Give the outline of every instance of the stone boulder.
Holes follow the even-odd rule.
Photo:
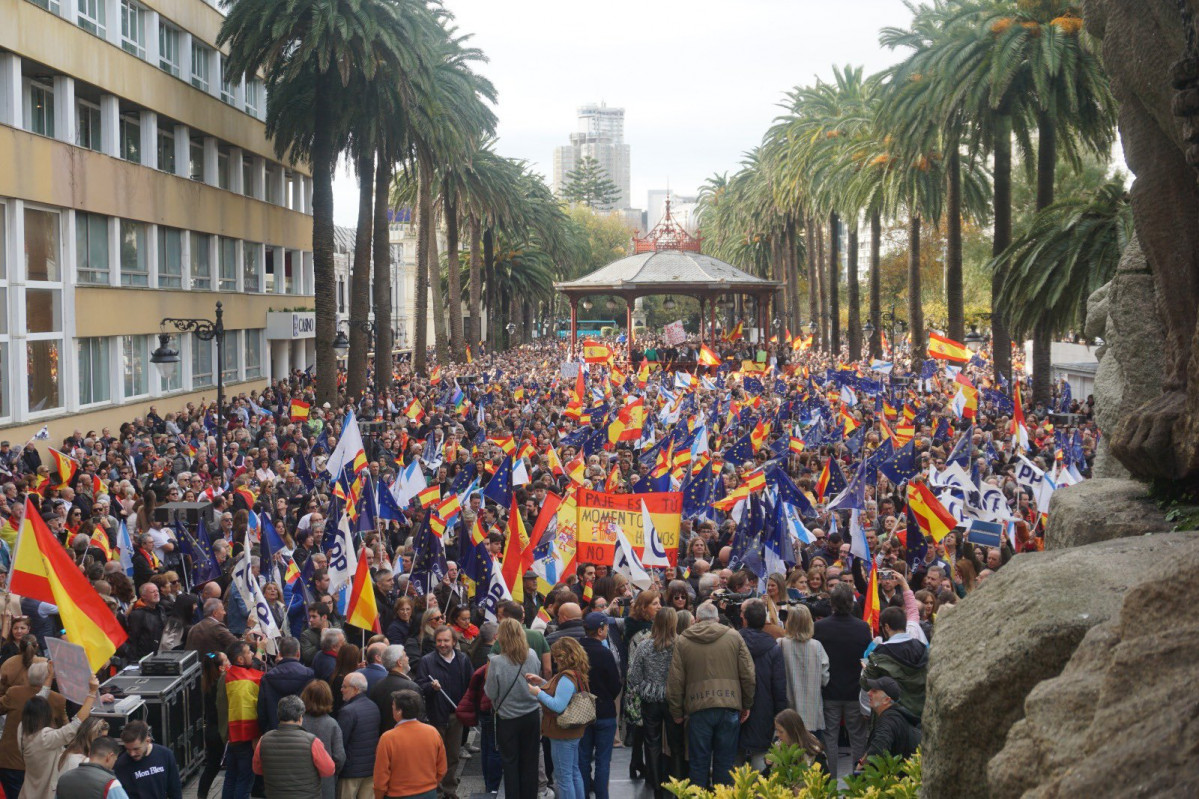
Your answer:
[[[923,732],[923,795],[932,799],[990,797],[986,765],[1003,747],[1010,728],[1025,715],[1025,699],[1036,685],[1060,674],[1089,630],[1115,617],[1127,590],[1150,574],[1161,574],[1147,569],[1175,556],[1185,534],[1165,534],[1112,540],[1069,549],[1017,555],[937,625],[931,649]],[[1124,736],[1118,724],[1110,730],[1113,739]]]
[[[1097,352],[1099,363],[1093,388],[1096,422],[1104,435],[1100,440],[1093,469],[1094,477],[1127,477],[1129,471],[1111,456],[1109,445],[1111,436],[1121,421],[1139,407],[1161,395],[1165,360],[1161,344],[1165,334],[1157,309],[1157,295],[1153,277],[1138,240],[1134,236],[1122,256],[1115,277],[1088,298],[1086,336],[1102,338],[1105,343]]]
[[[1050,503],[1049,524],[1045,534],[1045,549],[1050,550],[1064,549],[1111,539],[1138,536],[1148,533],[1169,531],[1172,526],[1165,518],[1164,513],[1148,497],[1148,487],[1144,484],[1130,479],[1096,478],[1055,491]]]
[[[1012,725],[1004,747],[990,762],[987,773],[992,798],[1054,799],[1085,796],[1156,797],[1191,797],[1199,795],[1199,704],[1194,686],[1199,655],[1199,619],[1193,612],[1199,601],[1199,533],[1192,532],[1149,537],[1156,549],[1155,569],[1142,572],[1147,578],[1126,593],[1117,616],[1089,631],[1060,676],[1037,684],[1024,702],[1026,717]]]

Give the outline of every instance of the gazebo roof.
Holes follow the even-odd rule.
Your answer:
[[[620,259],[576,280],[554,284],[554,288],[568,295],[605,294],[646,295],[672,293],[709,294],[736,293],[767,293],[781,286],[779,282],[758,278],[714,257],[697,252],[673,249],[663,249],[657,251],[640,253]]]

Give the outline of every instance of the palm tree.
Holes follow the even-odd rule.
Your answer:
[[[417,72],[423,49],[397,32],[412,29],[413,21],[431,18],[423,3],[370,0],[230,0],[217,43],[230,49],[224,74],[232,79],[248,73],[262,73],[267,92],[266,131],[279,156],[309,163],[313,174],[313,249],[316,304],[317,401],[336,401],[336,360],[332,348],[335,314],[333,283],[333,207],[332,178],[336,159],[346,145],[353,93],[349,91],[358,78],[367,83]]]
[[[1054,203],[1037,212],[1031,224],[991,266],[1004,276],[999,301],[1012,310],[1010,320],[1014,332],[1019,335],[1030,333],[1040,325],[1057,334],[1083,327],[1087,297],[1113,277],[1124,249],[1133,236],[1132,217],[1124,176],[1116,175],[1089,196]]]

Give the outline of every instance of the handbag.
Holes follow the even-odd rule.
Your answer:
[[[579,688],[572,696],[563,712],[556,719],[558,726],[563,729],[574,729],[592,724],[596,719],[596,698],[594,694],[584,691]]]

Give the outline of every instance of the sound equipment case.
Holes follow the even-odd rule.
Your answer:
[[[173,751],[184,782],[202,766],[204,755],[204,735],[203,700],[200,685],[200,666],[195,662],[182,675],[144,676],[137,667],[132,667],[104,683],[100,693],[110,693],[117,697],[139,695],[145,704],[145,719],[150,726],[155,744],[169,747]]]

